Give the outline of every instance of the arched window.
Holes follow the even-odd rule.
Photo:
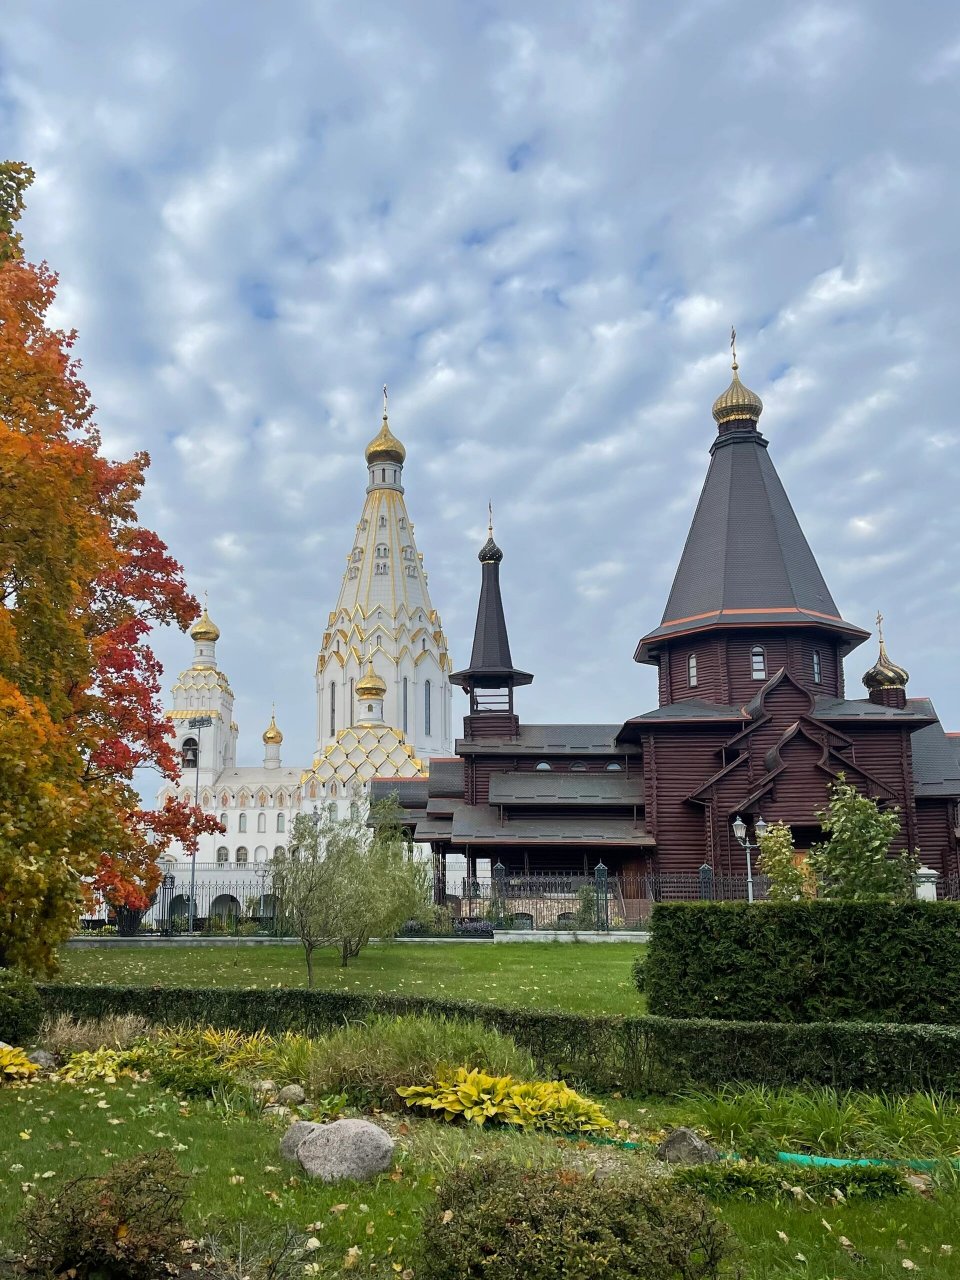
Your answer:
[[[330,687],[330,736],[334,737],[336,732],[335,725],[335,718],[336,714],[335,705],[335,684],[331,682]]]
[[[257,832],[266,832],[267,826],[265,813],[262,812],[258,814],[257,821]]]
[[[622,771],[622,765],[617,762],[610,762],[606,767],[606,771]]]
[[[259,846],[255,849],[254,856],[254,863],[265,863],[268,859],[268,849],[264,846]]]
[[[692,688],[696,688],[698,684],[697,661],[697,654],[691,653],[688,657],[688,687]]]
[[[431,725],[432,708],[431,703],[431,682],[427,680],[424,686],[424,730],[425,736],[431,736]]]
[[[216,858],[217,865],[222,865],[227,864],[229,856],[227,847],[222,846],[217,849]]]
[[[408,679],[404,676],[402,686],[402,726],[404,734],[408,734]]]
[[[385,468],[381,468],[381,481],[385,483]]]
[[[285,814],[281,812],[277,814],[276,829],[278,833],[285,833]]]
[[[247,815],[244,813],[240,813],[238,820],[238,831],[244,834],[247,830]]]
[[[764,649],[760,646],[754,646],[751,651],[751,671],[753,680],[766,680],[766,661]]]
[[[199,760],[199,749],[197,739],[190,737],[185,739],[182,745],[182,769],[197,769]]]
[[[352,676],[349,683],[350,687],[350,725],[354,726],[355,706],[355,680]]]
[[[552,771],[552,765],[546,761],[539,761],[536,766],[536,771]]]
[[[396,483],[398,474],[396,468],[394,468],[393,471],[393,479],[394,483]]]
[[[219,816],[219,820],[222,826],[226,828],[228,824],[228,816],[226,812],[221,812]]]
[[[274,857],[278,857],[283,855],[285,851],[285,847],[282,845],[277,845],[274,850]]]
[[[237,849],[236,858],[236,866],[243,866],[247,865],[248,859],[248,852],[246,848],[242,847]]]
[[[814,682],[820,684],[822,679],[821,658],[820,651],[814,649],[812,657],[813,677]]]

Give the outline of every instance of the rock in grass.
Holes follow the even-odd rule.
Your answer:
[[[679,1127],[668,1133],[657,1149],[656,1155],[659,1160],[669,1163],[694,1165],[707,1163],[718,1160],[718,1154],[714,1148],[691,1129],[684,1127]]]
[[[302,1142],[316,1130],[322,1127],[319,1123],[307,1121],[296,1121],[285,1131],[280,1144],[280,1154],[282,1158],[293,1161],[297,1159],[297,1152]]]
[[[37,1066],[42,1070],[51,1070],[56,1067],[57,1061],[54,1055],[43,1049],[36,1049],[27,1054],[28,1060]]]
[[[254,1081],[250,1087],[252,1092],[257,1094],[272,1095],[276,1092],[276,1084],[272,1080],[264,1079]]]
[[[313,1126],[314,1131],[298,1145],[296,1157],[307,1176],[327,1182],[332,1182],[346,1179],[361,1181],[372,1178],[388,1170],[393,1162],[394,1141],[382,1128],[368,1121],[353,1119],[345,1119],[326,1124]]]
[[[290,1115],[290,1108],[276,1103],[272,1103],[264,1107],[262,1114],[265,1116],[284,1117]]]
[[[305,1092],[299,1084],[291,1083],[280,1089],[276,1096],[276,1103],[288,1106],[298,1106],[304,1103],[306,1099]]]

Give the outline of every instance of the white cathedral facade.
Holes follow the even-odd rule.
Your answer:
[[[337,604],[328,617],[315,668],[317,729],[316,752],[309,764],[284,765],[281,756],[283,738],[274,714],[262,736],[263,758],[259,765],[237,765],[238,727],[233,716],[234,695],[215,651],[221,634],[206,609],[190,633],[194,646],[193,660],[173,685],[172,720],[182,764],[180,786],[163,788],[158,802],[176,794],[217,815],[226,833],[202,836],[196,859],[197,879],[252,878],[285,846],[295,816],[326,804],[343,817],[373,777],[425,777],[430,756],[452,755],[451,665],[440,617],[431,604],[426,575],[404,499],[402,475],[406,451],[389,427],[385,403],[381,429],[365,450],[368,475],[365,503],[349,552]],[[166,856],[180,887],[187,856],[173,845]]]

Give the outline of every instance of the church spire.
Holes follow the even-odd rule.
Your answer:
[[[886,649],[883,631],[883,615],[879,611],[876,618],[879,646],[879,654],[877,662],[863,675],[862,680],[871,702],[903,708],[906,701],[905,687],[909,679],[908,672],[890,659]]]
[[[469,736],[503,732],[516,733],[519,724],[513,712],[513,688],[532,683],[533,675],[513,667],[500,588],[499,571],[503,553],[493,538],[492,504],[489,509],[488,538],[478,555],[482,567],[481,588],[471,658],[469,667],[450,676],[451,682],[460,686],[469,694],[471,709],[465,727]]]

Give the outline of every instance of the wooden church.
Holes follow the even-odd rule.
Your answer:
[[[599,864],[624,878],[694,878],[708,867],[718,881],[744,871],[744,851],[732,827],[735,819],[787,822],[801,851],[821,837],[817,814],[826,804],[828,785],[841,774],[884,807],[900,808],[903,845],[920,853],[923,863],[945,878],[958,876],[959,740],[947,736],[929,699],[907,697],[907,672],[889,659],[880,630],[878,659],[863,676],[867,697],[847,697],[842,659],[871,635],[841,616],[791,505],[758,427],[763,402],[741,382],[735,356],[732,382],[712,406],[717,428],[705,482],[660,625],[640,639],[634,659],[659,668],[659,706],[619,724],[523,724],[515,708],[515,690],[534,678],[513,666],[499,583],[502,553],[491,535],[480,552],[481,590],[470,666],[450,677],[470,698],[455,758],[431,759],[428,779],[375,779],[372,798],[397,792],[416,839],[433,846],[438,900],[443,900],[449,855],[464,855],[469,878],[488,860],[511,876],[539,873],[590,875]]]

